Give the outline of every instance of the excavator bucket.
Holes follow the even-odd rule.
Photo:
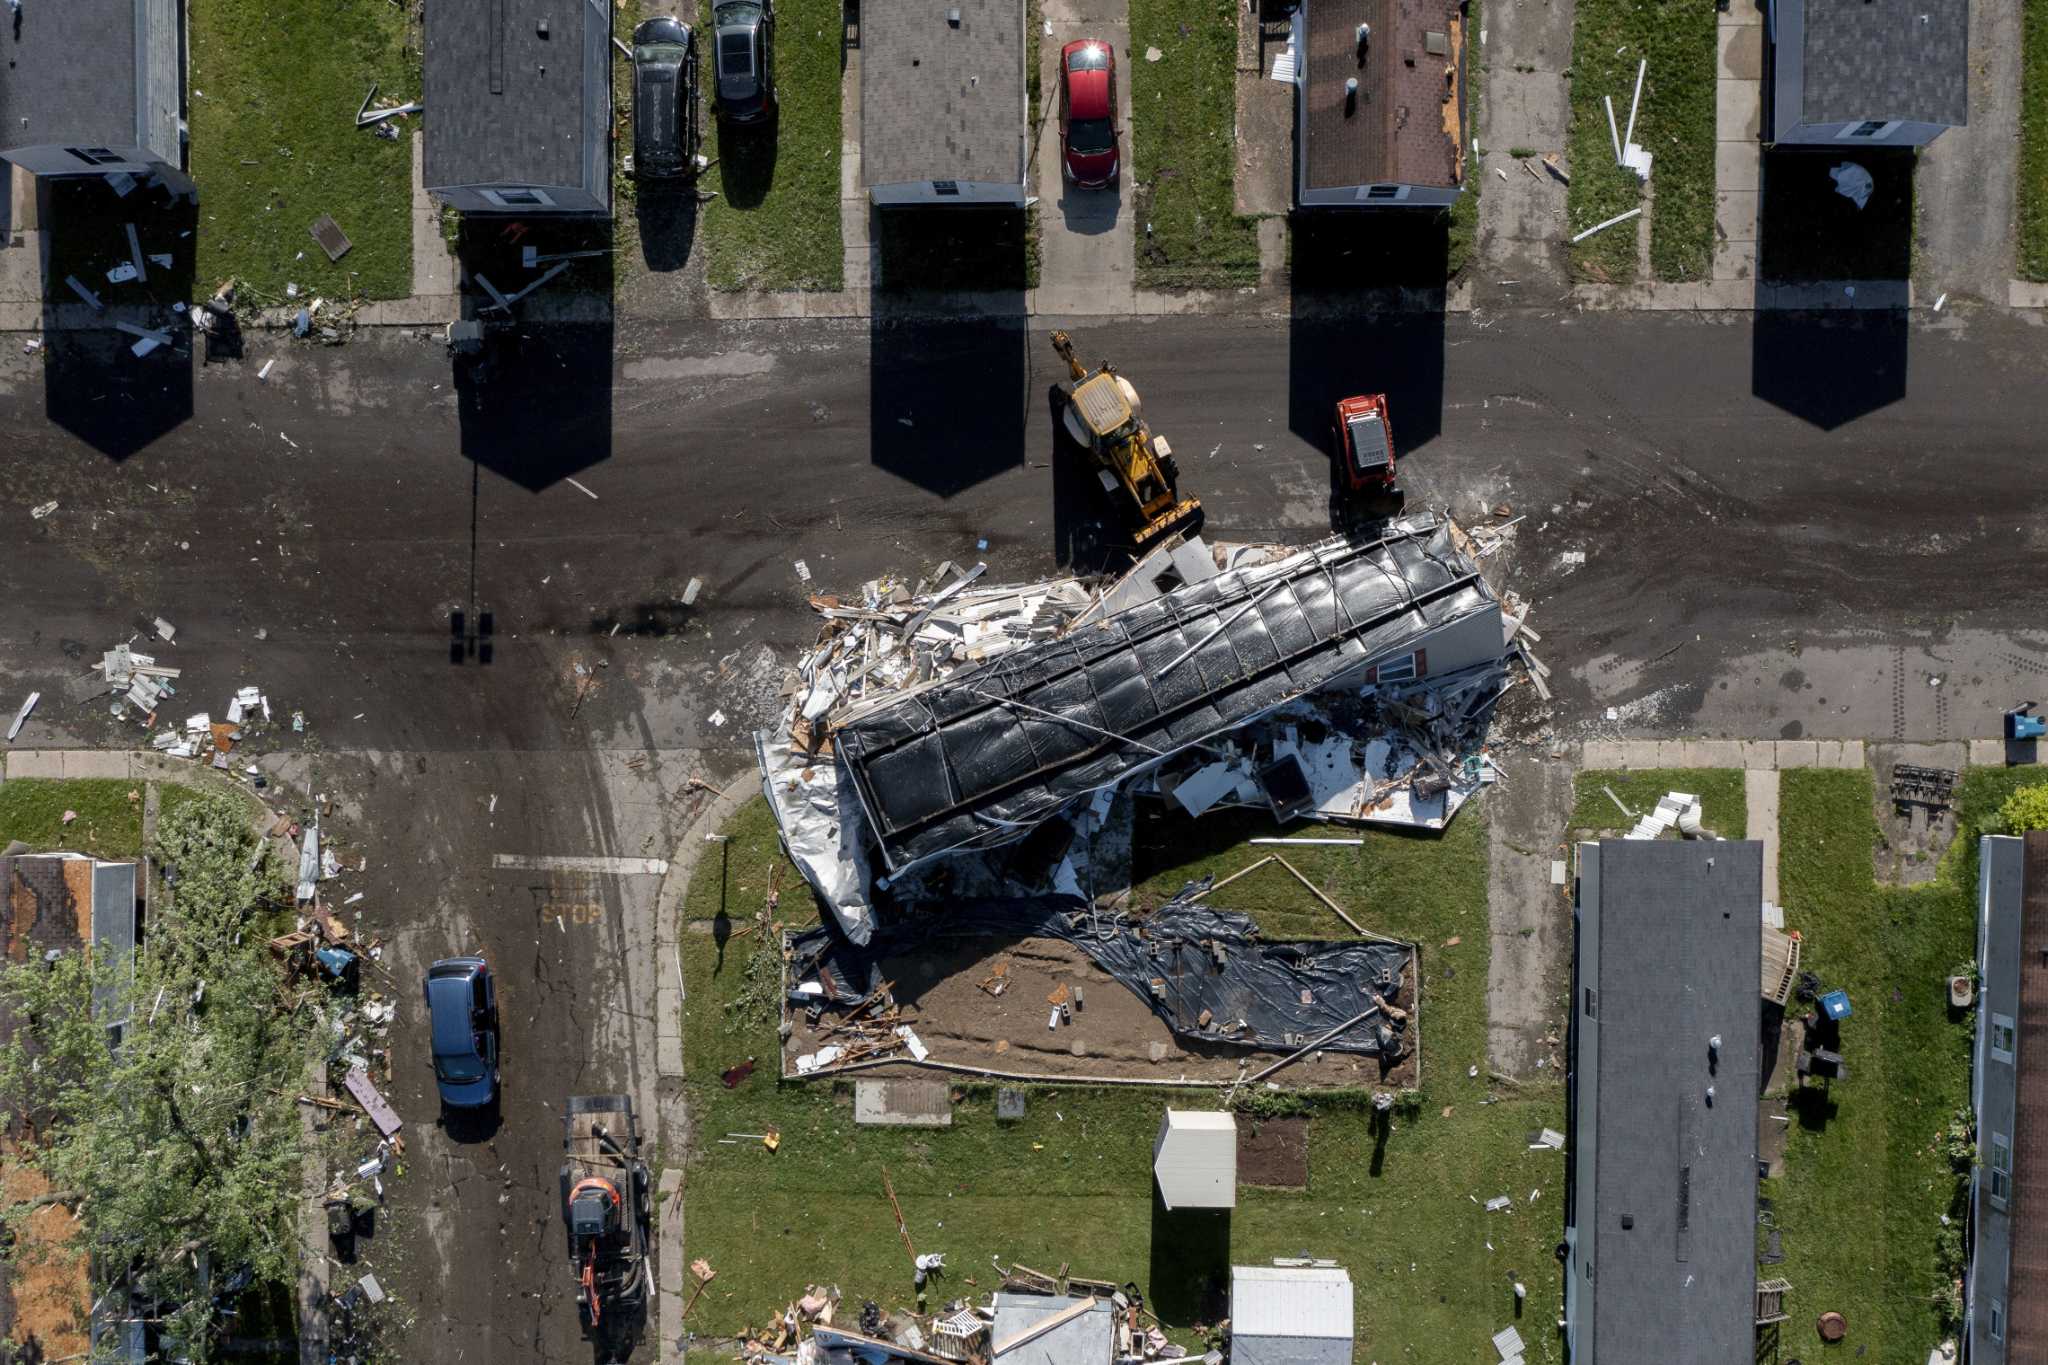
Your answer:
[[[1190,497],[1181,500],[1169,509],[1148,521],[1134,536],[1134,544],[1141,551],[1152,542],[1168,533],[1191,525],[1200,514],[1201,504],[1198,498]]]

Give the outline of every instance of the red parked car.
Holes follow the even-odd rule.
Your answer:
[[[1107,41],[1081,40],[1067,44],[1061,52],[1060,129],[1064,170],[1069,179],[1083,188],[1098,188],[1113,184],[1119,172],[1116,81],[1113,52]]]
[[[1335,434],[1339,457],[1347,485],[1354,492],[1373,492],[1399,497],[1395,482],[1395,455],[1384,394],[1345,397],[1336,404]]]

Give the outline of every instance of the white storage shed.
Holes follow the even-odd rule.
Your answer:
[[[1187,1209],[1230,1209],[1235,1207],[1236,1160],[1236,1131],[1233,1115],[1218,1111],[1186,1111],[1167,1109],[1155,1144],[1154,1171],[1161,1197],[1168,1211]]]
[[[1231,1323],[1230,1359],[1233,1365],[1351,1365],[1354,1346],[1353,1287],[1346,1270],[1335,1265],[1231,1267],[1230,1319]]]

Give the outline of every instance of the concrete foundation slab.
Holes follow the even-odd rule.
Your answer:
[[[916,1079],[862,1079],[855,1082],[854,1116],[856,1124],[887,1126],[950,1127],[952,1122],[951,1104],[948,1084],[942,1081]]]

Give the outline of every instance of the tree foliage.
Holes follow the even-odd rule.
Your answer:
[[[280,1007],[280,971],[266,951],[274,917],[286,903],[281,875],[262,855],[243,806],[224,792],[209,792],[166,813],[152,851],[170,884],[154,901],[143,944],[127,963],[106,952],[0,965],[0,1004],[16,1025],[0,1055],[0,1098],[30,1131],[16,1144],[15,1159],[37,1168],[74,1208],[103,1273],[130,1268],[146,1291],[174,1310],[171,1330],[196,1360],[210,1357],[213,1314],[199,1279],[201,1258],[216,1280],[246,1267],[261,1282],[290,1283],[297,1275],[296,1227],[301,1191],[302,1126],[293,1101],[309,1054],[313,1012]],[[0,1213],[17,1232],[31,1209],[19,1204]],[[117,1035],[107,1024],[127,1018]]]
[[[2034,830],[2048,829],[2048,783],[2016,789],[2001,806],[2000,813],[2008,833],[2018,835]]]

